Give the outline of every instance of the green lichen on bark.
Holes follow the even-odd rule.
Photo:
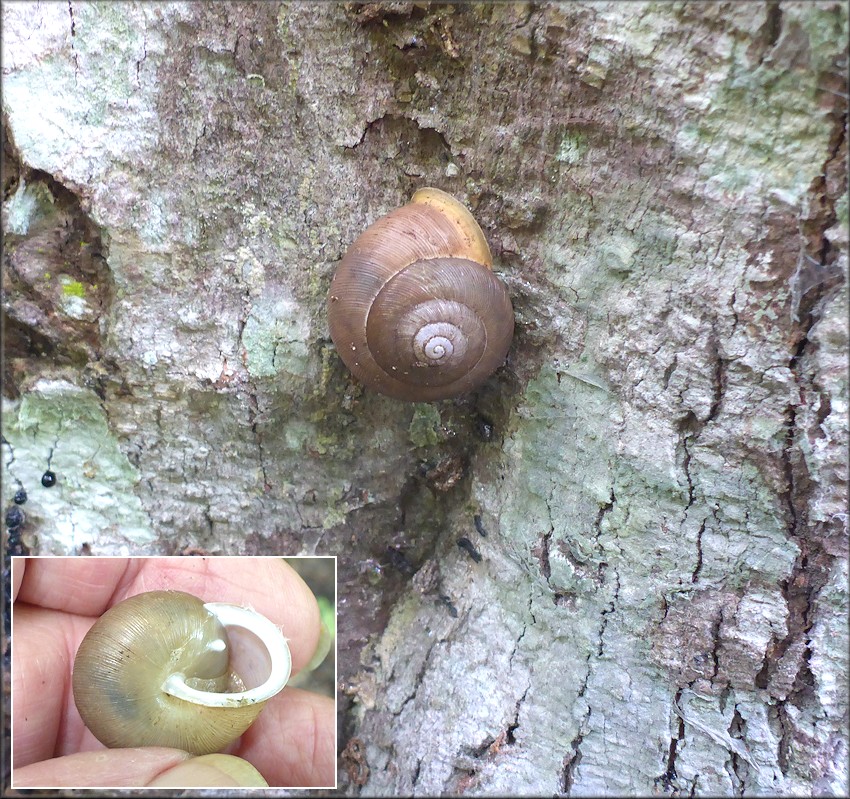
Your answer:
[[[427,447],[436,445],[440,440],[439,428],[441,423],[440,411],[436,405],[419,403],[415,405],[409,428],[410,441],[413,446],[419,448]]]
[[[138,472],[128,460],[109,425],[102,403],[94,393],[61,381],[40,381],[17,402],[4,403],[3,416],[4,454],[6,473],[4,481],[4,501],[8,502],[19,486],[27,492],[25,540],[34,548],[40,543],[39,551],[57,553],[78,552],[84,543],[97,553],[145,552],[156,536],[137,496]],[[51,487],[42,486],[41,475],[49,469],[57,475],[56,484]]]

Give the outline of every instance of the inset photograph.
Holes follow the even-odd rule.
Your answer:
[[[193,787],[250,788],[336,788],[336,560],[331,557],[94,557],[12,558],[11,759],[13,788],[134,788]]]

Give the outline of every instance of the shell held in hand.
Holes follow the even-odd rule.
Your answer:
[[[75,703],[86,726],[107,747],[169,746],[200,755],[218,752],[242,734],[255,721],[266,701],[283,689],[289,677],[292,662],[285,638],[272,622],[252,610],[224,603],[205,603],[190,594],[177,591],[152,591],[128,598],[109,609],[94,624],[81,643],[75,659],[72,680]],[[250,631],[262,644],[268,675],[262,684],[249,690],[231,668],[232,647],[226,630],[230,626]]]
[[[513,336],[514,322],[512,305],[505,286],[492,272],[492,259],[484,235],[469,211],[459,201],[439,189],[425,188],[416,192],[409,203],[377,220],[358,237],[342,259],[333,278],[328,297],[330,334],[343,361],[355,376],[372,389],[400,400],[433,401],[459,396],[476,388],[504,363]]]

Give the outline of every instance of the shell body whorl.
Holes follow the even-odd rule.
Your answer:
[[[107,747],[169,746],[201,755],[219,751],[248,728],[261,711],[265,701],[236,701],[228,708],[207,703],[202,693],[212,695],[212,702],[221,701],[220,697],[240,696],[247,690],[241,679],[230,670],[230,646],[224,624],[197,597],[178,591],[152,591],[128,598],[109,609],[92,627],[80,645],[75,659],[72,682],[75,702],[86,726]],[[180,691],[185,695],[196,694],[202,698],[178,698]],[[168,683],[178,681],[178,690],[172,691]]]
[[[468,210],[451,196],[435,189],[417,190],[410,202],[376,221],[356,239],[338,266],[329,293],[329,328],[339,354],[353,374],[371,388],[395,398],[414,401],[431,401],[457,396],[472,390],[503,364],[513,336],[513,309],[505,287],[492,271],[492,259],[483,233]]]

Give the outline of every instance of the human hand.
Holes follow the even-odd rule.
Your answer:
[[[283,628],[291,651],[293,675],[308,663],[319,641],[320,623],[316,601],[306,584],[281,558],[76,558],[17,559],[13,561],[12,697],[13,787],[129,787],[173,785],[263,786],[254,770],[234,758],[219,759],[218,755],[196,758],[180,750],[158,747],[107,750],[84,725],[74,703],[71,686],[73,660],[83,636],[102,613],[125,598],[146,591],[168,589],[185,591],[206,600],[250,606]],[[256,721],[226,752],[249,761],[272,786],[333,786],[335,781],[335,720],[333,699],[288,687],[268,702]]]

